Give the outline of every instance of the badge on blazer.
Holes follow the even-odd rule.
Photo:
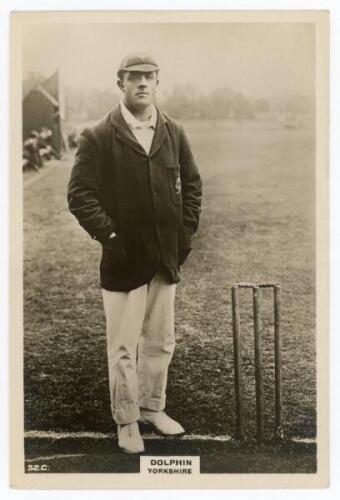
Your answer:
[[[175,183],[175,187],[176,195],[179,195],[181,192],[181,180],[179,175],[176,179]]]

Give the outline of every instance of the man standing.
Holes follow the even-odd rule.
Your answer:
[[[158,76],[159,68],[154,59],[146,54],[133,54],[123,59],[118,71],[118,85],[122,96],[120,104],[94,127],[85,129],[81,135],[79,145],[68,188],[69,208],[84,229],[103,246],[100,273],[106,324],[110,395],[113,418],[118,426],[118,444],[124,451],[132,453],[142,452],[144,448],[137,421],[151,425],[164,435],[180,435],[184,433],[183,427],[164,412],[168,369],[175,347],[174,326],[174,310],[175,288],[180,279],[179,270],[191,249],[191,237],[198,227],[201,203],[201,178],[182,127],[158,110],[154,104],[155,94],[159,83]]]

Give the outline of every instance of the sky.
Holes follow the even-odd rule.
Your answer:
[[[64,84],[76,87],[106,89],[116,85],[116,70],[125,55],[134,52],[149,52],[157,61],[160,68],[160,91],[168,91],[176,84],[190,83],[198,87],[205,94],[216,88],[227,86],[250,97],[258,97],[288,93],[310,95],[314,94],[314,74],[315,68],[314,45],[314,29],[312,24],[298,23],[136,23],[49,23],[40,24],[26,24],[24,29],[23,46],[23,73],[25,77],[29,71],[38,71],[47,77],[59,68]]]

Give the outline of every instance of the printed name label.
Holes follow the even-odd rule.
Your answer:
[[[152,476],[163,476],[186,475],[191,476],[200,474],[200,457],[196,456],[140,456],[140,472]]]

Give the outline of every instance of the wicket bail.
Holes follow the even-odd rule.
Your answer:
[[[261,288],[272,288],[274,299],[274,348],[275,370],[275,436],[283,439],[282,416],[281,352],[281,339],[280,324],[281,320],[280,303],[280,285],[273,283],[237,283],[232,286],[232,308],[233,330],[234,362],[235,395],[236,413],[236,435],[238,439],[244,439],[244,419],[242,393],[241,374],[240,337],[240,315],[239,292],[239,288],[251,288],[253,293],[254,335],[255,377],[256,405],[256,417],[257,439],[262,440],[264,436],[263,419],[263,386],[262,373],[263,369],[262,354],[262,336],[261,313]]]

